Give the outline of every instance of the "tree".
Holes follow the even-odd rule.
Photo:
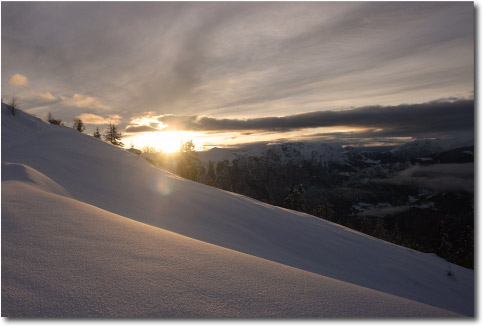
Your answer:
[[[97,126],[96,130],[93,135],[94,137],[100,139],[101,137],[101,135]]]
[[[73,121],[73,128],[78,131],[82,133],[85,129],[85,128],[84,124],[82,120],[78,118],[75,118]]]
[[[122,136],[121,133],[117,131],[117,127],[113,124],[110,124],[110,125],[104,136],[104,139],[114,145],[117,146],[121,147],[125,145],[119,140],[123,137]]]
[[[195,149],[195,146],[192,140],[190,140],[184,143],[181,143],[179,153],[179,158],[177,168],[179,176],[192,180],[196,180],[195,181],[199,179],[199,172],[201,171],[200,166],[200,162],[198,156],[198,154]]]
[[[294,210],[305,212],[307,211],[307,207],[305,197],[305,191],[302,184],[299,184],[298,189],[295,188],[294,184],[291,184],[291,187],[289,195],[284,199],[283,203],[283,207],[288,208]]]
[[[52,114],[53,113],[49,112],[48,117],[48,122],[51,124],[59,125],[63,125],[63,124],[62,120],[58,119],[55,119]]]
[[[441,257],[442,257],[450,261],[452,257],[453,246],[451,241],[450,240],[449,235],[449,231],[444,222],[444,220],[441,220],[438,226],[438,230],[439,246],[437,250],[437,254]]]
[[[231,183],[229,162],[228,160],[225,160],[217,162],[215,171],[216,171],[215,187],[216,186],[226,190],[233,191],[233,188]]]
[[[313,208],[311,214],[320,217],[327,220],[331,220],[334,216],[334,212],[332,208],[334,206],[326,199],[320,203],[316,204]]]
[[[8,102],[9,107],[8,108],[12,115],[15,116],[18,109],[18,101],[17,97],[12,97],[9,103]]]
[[[208,164],[208,167],[204,182],[205,183],[211,186],[214,186],[215,184],[216,176],[214,162],[210,160]]]
[[[377,217],[376,222],[376,224],[372,235],[377,238],[385,240],[388,238],[387,235],[387,231],[385,227],[383,218],[381,217]]]
[[[155,147],[149,146],[144,146],[142,149],[143,153],[146,153],[153,154],[157,153],[157,151]]]

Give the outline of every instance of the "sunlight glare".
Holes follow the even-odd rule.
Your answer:
[[[192,139],[195,145],[199,145],[196,141],[196,137],[194,133],[183,131],[165,131],[163,132],[154,132],[142,134],[135,137],[134,141],[139,148],[141,149],[146,146],[152,147],[165,153],[172,153],[178,151],[182,142],[185,142]]]

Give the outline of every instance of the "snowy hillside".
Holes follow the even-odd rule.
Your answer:
[[[450,265],[454,276],[447,276],[448,263],[435,255],[422,253],[387,243],[311,216],[267,205],[257,201],[180,178],[153,166],[137,156],[67,127],[51,125],[22,112],[12,117],[2,103],[2,316],[168,316],[177,317],[200,316],[329,316],[334,317],[363,316],[449,316],[455,313],[469,316],[474,314],[474,275],[472,270]]]

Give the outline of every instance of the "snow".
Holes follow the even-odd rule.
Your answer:
[[[379,164],[380,162],[380,160],[368,159],[370,158],[363,157],[363,162],[369,164]]]
[[[458,316],[453,313],[380,292],[364,288],[205,243],[140,223],[75,200],[47,192],[31,184],[10,180],[3,184],[3,200],[9,204],[3,206],[2,230],[2,316],[54,317],[291,317]]]
[[[202,316],[222,317],[301,316],[350,317],[401,316],[448,316],[453,313],[474,316],[474,272],[451,264],[455,277],[448,277],[445,272],[450,264],[437,256],[399,247],[309,215],[271,206],[255,200],[183,179],[151,165],[143,159],[67,127],[49,125],[22,112],[13,118],[2,106],[2,316],[84,316],[179,317]]]

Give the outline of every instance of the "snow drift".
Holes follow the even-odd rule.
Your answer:
[[[366,316],[451,316],[451,312],[473,316],[473,271],[449,263],[433,254],[427,254],[390,244],[308,215],[275,207],[241,196],[183,179],[155,167],[134,155],[70,128],[48,124],[23,112],[13,117],[2,103],[2,316],[155,316],[159,317],[218,316],[278,316],[324,316],[329,317]],[[449,265],[455,277],[445,275]]]

